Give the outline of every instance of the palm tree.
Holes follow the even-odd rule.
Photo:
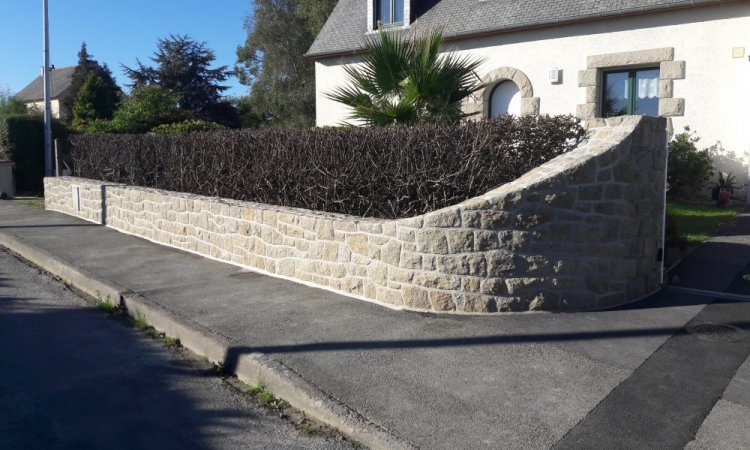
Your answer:
[[[351,84],[333,91],[327,97],[352,107],[350,118],[359,120],[365,124],[382,126],[420,122],[457,122],[468,115],[461,110],[461,101],[483,87],[475,71],[482,61],[477,59],[456,56],[452,53],[438,55],[443,40],[441,30],[432,31],[421,37],[414,36],[409,39],[402,39],[397,32],[386,32],[381,29],[380,34],[367,38],[367,51],[359,68],[348,66],[344,68]]]

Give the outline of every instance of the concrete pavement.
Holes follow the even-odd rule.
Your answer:
[[[257,274],[155,244],[67,216],[14,205],[0,204],[0,233],[46,251],[75,266],[112,281],[237,342],[227,355],[229,365],[241,355],[259,351],[283,363],[304,379],[367,418],[423,448],[547,448],[582,431],[588,440],[596,437],[584,429],[595,413],[607,420],[607,411],[595,412],[624,383],[713,299],[665,291],[630,307],[601,312],[566,314],[527,314],[486,317],[466,316],[440,316],[394,311],[332,293]],[[732,246],[732,263],[750,259],[750,217],[742,220],[748,231],[740,232],[721,245],[723,251]],[[703,418],[714,406],[715,396],[705,395],[695,420],[676,431],[680,442],[692,440]],[[695,401],[694,392],[682,390],[661,413],[665,422]],[[734,374],[728,374],[725,384],[712,383],[710,392],[723,392]],[[727,285],[744,265],[732,265],[733,274],[722,274]],[[750,309],[750,303],[737,306],[743,313]],[[692,271],[708,270],[696,263]],[[730,365],[717,377],[727,376]]]

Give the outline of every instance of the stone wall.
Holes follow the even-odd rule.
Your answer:
[[[662,229],[666,130],[664,119],[636,117],[593,120],[591,136],[577,148],[480,197],[418,217],[396,220],[369,219],[119,185],[106,185],[101,182],[68,177],[45,179],[46,208],[82,217],[163,244],[401,309],[442,312],[485,313],[534,310],[561,311],[609,307],[641,298],[659,288],[659,265],[657,257]],[[80,191],[80,207],[76,209],[70,195],[76,185]]]

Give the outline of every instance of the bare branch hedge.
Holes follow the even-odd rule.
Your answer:
[[[503,117],[456,125],[420,125],[408,127],[324,128],[305,130],[273,129],[201,132],[176,135],[79,135],[71,137],[74,174],[80,177],[168,190],[369,217],[394,218],[413,216],[455,204],[488,191],[573,148],[586,134],[577,118],[569,116]]]

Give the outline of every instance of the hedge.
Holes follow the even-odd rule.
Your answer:
[[[72,138],[72,156],[75,176],[168,190],[369,217],[394,218],[413,216],[454,204],[486,192],[573,148],[586,134],[578,120],[570,116],[504,117],[461,124],[355,128],[321,128],[309,130],[270,129],[208,132],[173,135],[79,135]]]
[[[0,159],[8,159],[15,163],[14,177],[16,185],[16,189],[19,193],[34,194],[42,193],[43,187],[43,181],[45,165],[44,154],[44,118],[39,115],[13,115],[0,117]],[[67,128],[53,120],[53,138],[59,138],[66,141],[68,134]]]

